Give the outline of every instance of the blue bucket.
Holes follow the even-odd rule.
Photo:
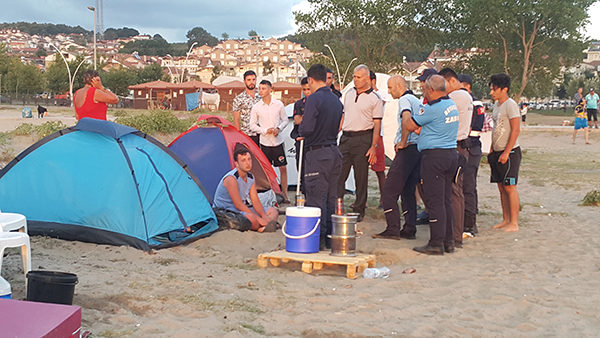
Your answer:
[[[308,207],[288,207],[286,210],[286,220],[282,229],[283,234],[286,238],[286,251],[296,253],[315,253],[319,252],[320,229],[321,212],[320,208]]]

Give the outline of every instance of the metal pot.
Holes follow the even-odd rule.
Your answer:
[[[331,256],[356,256],[356,226],[358,214],[348,214],[346,215],[332,215],[332,235],[328,235],[332,240],[331,244],[332,248]]]

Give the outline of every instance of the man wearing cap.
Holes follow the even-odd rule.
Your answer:
[[[338,184],[338,198],[343,198],[345,191],[345,182],[353,166],[354,170],[354,177],[356,185],[356,199],[352,210],[359,214],[357,222],[361,222],[365,214],[365,205],[367,201],[368,177],[369,166],[377,162],[376,148],[380,138],[381,121],[383,114],[383,102],[370,85],[370,75],[368,67],[364,65],[359,65],[354,70],[353,78],[355,87],[347,92],[344,102],[344,112],[342,128],[342,135],[339,145],[343,158],[341,175]]]
[[[419,182],[417,185],[417,189],[423,201],[425,208],[422,212],[417,215],[417,224],[429,224],[429,216],[427,210],[427,206],[423,196],[422,188],[422,184]],[[416,79],[420,81],[422,92],[424,89],[424,84],[427,78],[431,77],[430,76],[438,74],[435,69],[425,69],[419,77]],[[423,105],[427,104],[427,98],[424,96],[422,101]]]
[[[591,129],[592,125],[591,123],[593,119],[595,129],[598,129],[598,119],[597,115],[598,115],[597,109],[600,102],[600,98],[596,92],[595,94],[594,88],[591,88],[589,94],[587,94],[585,98],[587,102],[587,111],[588,123]]]
[[[476,216],[478,212],[477,179],[477,175],[480,162],[482,155],[482,145],[480,140],[480,136],[485,120],[485,112],[483,108],[483,103],[473,96],[471,88],[472,84],[472,80],[470,76],[466,74],[459,74],[458,78],[462,85],[472,97],[473,103],[473,112],[471,124],[471,130],[469,134],[469,141],[467,165],[463,169],[463,192],[465,204],[464,221],[464,231],[473,234],[477,233]]]
[[[454,224],[454,218],[452,206],[452,183],[457,174],[458,162],[458,156],[456,138],[459,126],[459,113],[455,103],[446,94],[446,82],[441,75],[433,75],[426,79],[423,88],[423,92],[429,103],[415,115],[411,117],[407,112],[403,113],[403,124],[409,132],[422,128],[417,143],[418,148],[422,155],[421,176],[423,187],[424,198],[428,206],[430,219],[430,241],[424,246],[412,248],[417,252],[432,255],[441,255],[454,252],[454,239],[453,234]]]
[[[383,205],[387,228],[381,233],[372,235],[373,238],[388,239],[416,239],[416,221],[417,211],[415,191],[416,186],[420,179],[421,155],[417,148],[418,135],[403,128],[403,115],[405,111],[410,118],[420,112],[423,107],[420,100],[407,91],[405,80],[399,75],[393,75],[388,81],[388,91],[394,99],[398,99],[399,110],[398,117],[398,128],[395,140],[395,149],[396,153],[389,170],[382,194]],[[403,214],[405,222],[402,231],[400,227],[400,214],[397,200],[400,195]]]
[[[462,169],[466,164],[468,159],[469,135],[473,112],[473,101],[471,96],[462,86],[458,79],[458,75],[450,68],[444,68],[438,73],[446,79],[446,92],[452,101],[454,101],[459,111],[459,127],[457,135],[457,151],[463,157],[459,159],[459,165]],[[463,190],[463,176],[461,171],[452,187],[452,204],[454,215],[454,244],[456,248],[462,248],[464,225],[464,220],[465,202]]]
[[[304,162],[305,166],[306,206],[317,207],[321,209],[320,241],[320,249],[331,248],[331,240],[326,236],[331,234],[332,229],[331,216],[335,210],[337,195],[337,187],[340,176],[342,161],[342,156],[337,145],[337,138],[343,113],[343,107],[338,97],[332,93],[330,87],[326,85],[327,72],[325,67],[321,64],[312,65],[307,73],[309,85],[312,93],[306,100],[305,105],[304,116],[298,129],[299,137],[304,137],[305,157]]]

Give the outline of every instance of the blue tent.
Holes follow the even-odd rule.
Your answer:
[[[115,245],[127,245],[146,250],[176,245],[208,235],[218,229],[216,218],[211,208],[211,200],[198,179],[174,153],[155,139],[135,129],[107,121],[83,118],[76,126],[59,131],[39,141],[20,154],[0,172],[0,207],[2,211],[19,213],[27,216],[30,235],[46,235],[63,239]],[[190,227],[194,233],[185,232]]]

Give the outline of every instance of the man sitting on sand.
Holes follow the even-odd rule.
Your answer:
[[[271,207],[265,212],[259,199],[255,185],[255,180],[250,171],[252,167],[252,157],[248,149],[239,149],[234,152],[234,161],[236,168],[227,173],[221,180],[216,190],[214,198],[214,206],[241,213],[252,223],[251,229],[260,232],[274,232],[277,228],[278,209]]]

